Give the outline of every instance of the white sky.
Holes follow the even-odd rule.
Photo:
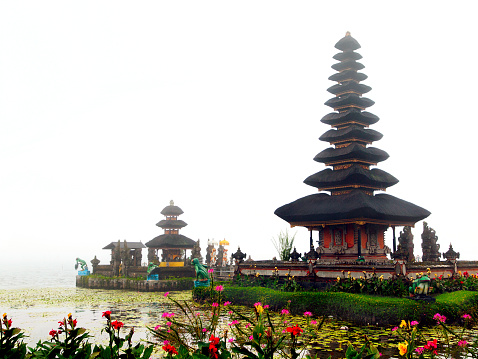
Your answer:
[[[172,200],[186,212],[180,218],[189,224],[180,232],[195,240],[200,239],[204,251],[208,238],[229,240],[233,252],[238,246],[254,259],[270,259],[277,254],[270,240],[289,225],[273,214],[275,208],[317,191],[301,182],[308,176],[325,168],[312,158],[329,145],[317,139],[330,128],[319,120],[332,110],[322,104],[333,96],[327,92],[336,43],[349,30],[362,46],[360,50],[368,79],[363,82],[373,88],[367,96],[377,103],[368,110],[382,119],[371,127],[385,136],[373,145],[388,152],[391,158],[377,166],[401,180],[386,192],[432,211],[427,221],[437,232],[442,253],[452,243],[463,259],[478,259],[476,224],[478,196],[476,189],[476,153],[477,115],[475,110],[477,74],[476,2],[399,1],[199,1],[94,1],[22,1],[0,2],[0,236],[2,261],[35,256],[46,261],[79,257],[89,261],[96,255],[106,265],[110,252],[100,248],[118,239],[145,243],[163,232],[155,224],[164,217],[159,213]],[[296,236],[297,251],[308,250],[308,230],[299,228]],[[422,222],[415,227],[415,252],[421,254]],[[387,234],[387,244],[391,247],[391,234]]]

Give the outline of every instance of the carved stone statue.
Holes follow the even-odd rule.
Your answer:
[[[411,262],[416,260],[413,253],[414,248],[413,239],[413,235],[411,231],[411,226],[405,226],[403,231],[401,231],[398,240],[398,246],[397,250],[393,255],[393,259],[400,259],[405,260]]]
[[[212,255],[213,249],[215,252],[215,248],[213,242],[214,241],[208,240],[208,245],[206,249],[206,264],[210,265],[212,259]]]
[[[88,265],[87,267],[86,261],[83,260],[79,258],[76,258],[75,270],[76,269],[78,269],[78,266],[81,266],[80,270],[82,271],[87,270],[88,270]]]
[[[200,241],[199,239],[198,239],[192,250],[191,257],[192,260],[196,258],[198,259],[199,263],[203,264],[202,263],[203,259],[201,254]]]
[[[97,259],[96,255],[95,255],[94,259],[90,261],[92,264],[93,270],[93,274],[95,274],[96,273],[96,269],[100,262],[101,261]]]
[[[210,277],[206,266],[200,264],[197,258],[192,259],[192,263],[194,266],[196,273],[196,281],[209,281]]]
[[[239,263],[243,262],[246,257],[246,254],[241,252],[240,247],[238,247],[238,250],[231,256],[236,262],[236,264]]]
[[[460,253],[454,251],[452,246],[451,243],[450,244],[449,248],[447,252],[443,253],[443,258],[450,262],[453,262],[460,258]]]
[[[222,266],[223,259],[224,253],[224,247],[223,245],[219,245],[217,252],[217,258],[216,265],[220,267],[221,266]]]
[[[292,253],[291,252],[290,257],[291,261],[298,261],[300,259],[301,255],[301,254],[297,252],[295,246],[294,249]]]
[[[159,267],[155,264],[151,262],[150,262],[147,269],[147,273],[149,274],[156,268],[157,268]]]
[[[423,232],[421,236],[422,238],[422,251],[423,255],[422,258],[423,262],[434,261],[439,261],[441,257],[439,251],[440,245],[437,243],[438,237],[436,234],[435,230],[428,226],[427,222],[423,221]]]

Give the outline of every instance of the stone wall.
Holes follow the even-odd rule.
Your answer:
[[[98,289],[129,290],[145,292],[161,292],[172,291],[191,290],[194,286],[194,278],[189,278],[166,280],[139,280],[124,278],[107,278],[91,276],[76,276],[76,286],[81,288]]]

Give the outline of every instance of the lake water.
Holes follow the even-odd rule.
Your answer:
[[[129,291],[100,290],[76,288],[76,280],[77,271],[71,263],[60,263],[13,265],[0,264],[0,314],[6,312],[13,321],[13,325],[23,329],[27,336],[26,341],[29,346],[34,346],[40,340],[50,339],[49,330],[58,328],[58,322],[71,313],[78,322],[78,326],[87,328],[92,338],[92,342],[107,344],[108,337],[100,332],[106,323],[101,314],[107,310],[112,310],[112,319],[124,322],[126,331],[122,332],[123,337],[131,327],[135,327],[134,343],[143,340],[153,340],[147,327],[153,327],[165,321],[161,318],[162,313],[174,311],[170,301],[165,298],[163,293],[149,293]],[[331,320],[323,330],[325,338],[317,338],[317,344],[329,342],[327,351],[318,350],[321,357],[343,358],[347,342],[363,343],[362,335],[365,329],[375,343],[382,342],[384,331],[380,328],[354,328],[350,324]],[[387,346],[382,347],[383,358],[396,358],[398,353],[395,345]],[[180,299],[191,299],[191,292],[177,292],[171,294]],[[159,358],[162,350],[157,345],[158,351],[152,358]],[[350,326],[350,331],[339,330],[344,325]]]

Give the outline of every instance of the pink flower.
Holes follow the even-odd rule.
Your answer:
[[[267,309],[271,306],[267,305],[264,305],[263,308],[265,309]]]
[[[164,296],[167,297],[169,294],[169,292],[165,292]]]
[[[212,304],[213,307],[217,307],[220,305],[216,302],[215,302],[213,303]]]
[[[311,317],[312,315],[313,314],[309,311],[305,311],[303,315],[306,317]]]
[[[437,320],[438,323],[444,323],[446,321],[446,317],[442,315],[441,315],[438,313],[436,313],[433,318],[433,319]]]
[[[224,306],[227,306],[231,304],[231,302],[230,301],[226,301],[225,303],[224,301]]]
[[[285,330],[282,330],[283,335],[284,334],[288,332],[284,329]]]
[[[465,314],[461,317],[466,320],[472,319],[471,318],[471,316],[469,314]]]
[[[249,338],[249,340],[253,340],[253,336],[251,335]]]
[[[214,271],[214,269],[212,268],[208,270],[208,273],[213,273]]]
[[[254,307],[261,306],[262,306],[262,303],[260,302],[256,302],[255,304],[254,302]]]
[[[283,309],[281,312],[281,315],[285,315],[289,314],[289,311],[287,309]]]
[[[154,327],[155,332],[156,331],[160,329],[160,325],[156,325],[158,326]]]
[[[206,333],[204,332],[207,332],[207,330],[208,329],[204,328],[203,327],[202,332]]]
[[[228,339],[228,342],[231,343],[235,341],[235,338],[232,338]]]
[[[200,316],[200,313],[197,313],[194,315],[199,316]]]
[[[399,327],[395,327],[390,330],[395,331],[399,329]]]
[[[312,320],[310,323],[313,325],[317,324],[317,321],[316,320]]]
[[[228,323],[229,326],[236,325],[240,322],[237,320],[235,320],[230,323]]]
[[[425,348],[423,347],[418,347],[414,350],[420,355],[424,352]]]
[[[166,345],[168,345],[170,342],[171,341],[165,340],[164,340],[163,344]]]
[[[172,322],[167,322],[166,325],[170,327],[172,324]]]
[[[417,321],[412,321],[410,324],[410,326],[415,326],[419,324],[419,322]]]
[[[248,328],[252,325],[250,323],[246,323],[245,327]]]
[[[228,313],[229,315],[233,313],[233,311],[228,311]]]
[[[219,286],[216,286],[215,290],[219,292],[223,291],[224,287],[221,285],[217,285]]]
[[[462,340],[457,343],[459,345],[457,346],[464,347],[468,345],[466,344],[468,344],[466,340]]]

